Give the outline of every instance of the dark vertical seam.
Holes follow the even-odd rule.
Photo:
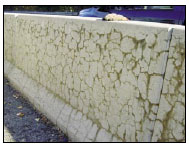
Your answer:
[[[162,87],[160,93],[159,103],[157,112],[156,116],[156,120],[155,118],[154,122],[155,120],[153,129],[152,133],[151,141],[152,143],[152,137],[153,139],[155,125],[159,110],[161,98],[164,85],[165,75],[167,70],[167,66],[169,55],[169,50],[170,52],[169,48],[170,50],[170,45],[172,37],[173,29],[171,26],[169,29],[168,27],[168,34],[167,41],[166,50],[164,51],[168,51],[167,60],[166,58],[165,72],[163,74],[163,78]]]

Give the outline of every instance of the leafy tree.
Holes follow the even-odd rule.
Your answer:
[[[61,6],[57,5],[51,6],[46,5],[30,6],[27,5],[23,6],[4,6],[4,10],[7,11],[38,11],[42,12],[40,11],[47,12],[78,12],[83,9],[86,8],[91,7],[93,6]]]

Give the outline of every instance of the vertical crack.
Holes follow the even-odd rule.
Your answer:
[[[165,71],[162,76],[163,76],[162,88],[161,88],[159,101],[158,105],[159,104],[157,112],[156,119],[154,121],[154,127],[153,128],[151,140],[152,140],[153,134],[154,136],[155,125],[159,110],[160,103],[163,90],[164,83],[165,77],[165,75],[167,71],[167,66],[169,54],[170,45],[172,37],[173,29],[171,26],[169,29],[168,27],[168,31],[167,42],[165,51],[167,51],[168,52],[166,60],[165,69]]]

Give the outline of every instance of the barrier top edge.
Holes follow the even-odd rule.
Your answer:
[[[50,15],[36,14],[32,14],[10,13],[4,13],[4,15],[12,15],[16,17],[21,16],[33,16],[37,17],[52,18],[59,18],[75,20],[79,20],[90,21],[94,22],[94,21],[110,23],[123,24],[138,25],[150,27],[169,28],[173,28],[181,30],[185,30],[185,26],[172,24],[168,24],[155,22],[136,21],[102,21],[102,19],[101,18],[87,17],[73,16],[57,15]]]

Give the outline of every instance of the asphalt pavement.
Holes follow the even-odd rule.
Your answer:
[[[4,80],[4,142],[68,142],[68,137],[56,126],[51,122],[42,114],[33,107],[33,105],[28,102],[27,99],[22,96],[22,94],[15,89],[5,77]]]

